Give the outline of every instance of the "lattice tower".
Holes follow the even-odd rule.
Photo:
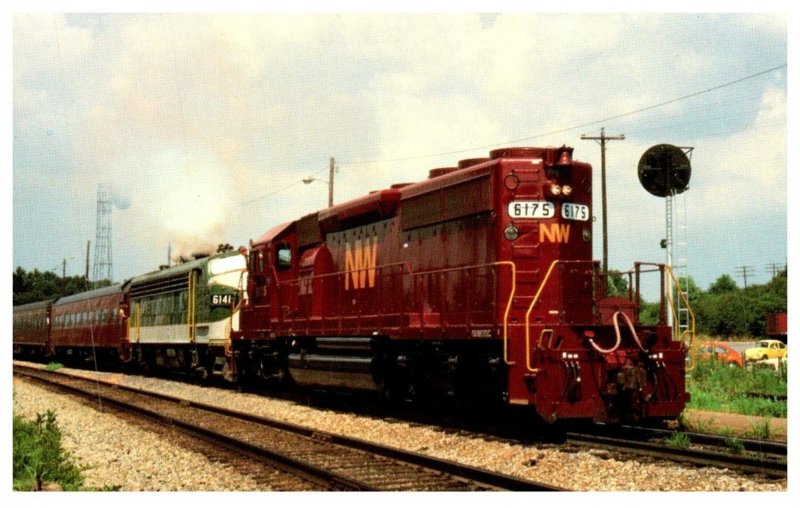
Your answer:
[[[104,280],[113,281],[112,246],[112,189],[110,184],[99,184],[97,195],[97,209],[95,246],[92,281],[97,282]]]

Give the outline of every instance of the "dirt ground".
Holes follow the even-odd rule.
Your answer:
[[[730,431],[736,435],[744,437],[751,437],[755,433],[761,435],[754,429],[761,429],[768,418],[753,416],[697,410],[685,410],[684,419],[689,430],[700,432],[716,432],[722,430]],[[773,440],[786,441],[788,432],[787,418],[769,418],[770,433],[769,439]]]

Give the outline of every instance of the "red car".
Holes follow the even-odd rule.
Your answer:
[[[714,357],[718,361],[722,362],[730,366],[736,366],[743,368],[744,365],[742,355],[724,342],[712,341],[701,343],[698,350],[699,358],[706,360]]]

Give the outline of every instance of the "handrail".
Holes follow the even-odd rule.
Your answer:
[[[534,369],[531,365],[530,342],[530,316],[542,293],[556,265],[561,264],[574,264],[587,263],[594,264],[594,260],[563,260],[557,259],[551,263],[526,313],[525,318],[525,331],[526,353],[526,367],[529,372],[537,372],[541,369]]]
[[[684,303],[690,318],[690,327],[682,332],[679,332],[680,326],[672,326],[672,337],[673,341],[679,341],[687,345],[689,353],[689,366],[685,369],[690,372],[695,368],[694,353],[695,348],[694,341],[696,334],[696,318],[690,304],[681,287],[679,280],[676,278],[671,266],[665,265],[658,265],[651,263],[638,263],[641,265],[650,265],[662,267],[668,274],[673,283],[677,293]],[[679,316],[671,292],[666,292],[667,301],[674,316]],[[688,336],[688,344],[685,338]],[[663,288],[663,280],[662,282],[662,290]]]
[[[535,369],[531,367],[530,340],[530,315],[548,281],[551,274],[556,265],[562,261],[560,260],[554,260],[550,265],[541,284],[530,305],[526,313],[525,318],[526,358],[526,367],[529,372],[537,372],[541,369]]]
[[[489,263],[479,264],[419,271],[414,271],[407,262],[398,262],[375,266],[373,269],[379,272],[384,270],[398,267],[401,268],[399,275],[404,276],[409,276],[416,279],[422,276],[447,273],[461,271],[471,270],[502,265],[507,265],[511,267],[512,273],[511,292],[504,312],[503,321],[504,349],[504,359],[509,366],[514,364],[508,360],[507,350],[508,334],[508,320],[511,310],[516,289],[516,265],[511,261],[498,261]],[[300,277],[291,279],[281,280],[276,279],[276,287],[285,286],[290,286],[317,280],[322,280],[349,275],[353,272],[345,270],[336,272],[320,274],[316,274],[309,277]]]
[[[188,279],[187,310],[187,325],[188,339],[190,343],[194,344],[196,340],[195,330],[196,320],[196,272],[193,270],[189,272]]]
[[[688,300],[683,291],[678,280],[675,276],[670,266],[664,265],[670,277],[674,284],[678,294],[682,300],[689,314],[691,324],[690,328],[677,335],[673,326],[673,338],[683,341],[682,336],[688,332],[689,334],[689,342],[688,344],[691,348],[696,332],[696,319]],[[668,294],[668,300],[673,311],[673,315],[678,316],[677,310],[673,301],[672,294]]]
[[[344,275],[348,275],[355,271],[366,270],[370,268],[360,268],[360,269],[348,271],[347,270],[321,274],[316,274],[310,277],[300,277],[292,279],[278,280],[277,273],[273,268],[276,286],[289,286],[310,280],[330,278]],[[382,265],[377,265],[370,269],[378,270],[400,266],[406,268],[406,269],[410,275],[418,275],[460,269],[462,267],[439,270],[433,270],[421,272],[413,272],[407,262],[398,262]]]
[[[240,299],[232,310],[229,316],[228,321],[226,325],[225,336],[224,352],[226,356],[231,356],[233,353],[232,341],[233,319],[235,314],[240,311],[241,303]]]
[[[140,331],[141,323],[140,325],[141,315],[141,306],[138,302],[134,304],[134,310],[133,314],[134,320],[134,324],[137,346],[140,342]],[[130,319],[129,321],[129,327],[130,325]]]
[[[407,262],[401,262],[379,265],[372,268],[378,271],[400,267],[400,275],[406,275],[416,278],[427,275],[477,269],[489,267],[506,266],[511,267],[511,287],[503,316],[503,358],[507,366],[516,364],[509,359],[509,320],[517,287],[516,278],[516,264],[509,260],[489,263],[420,271],[414,271]],[[318,274],[307,277],[301,277],[279,281],[275,273],[276,286],[287,286],[315,280],[322,280],[334,277],[347,276],[352,272],[347,270],[330,273]]]
[[[508,317],[510,313],[516,291],[516,264],[512,261],[499,261],[494,263],[495,266],[500,265],[507,265],[511,267],[512,275],[511,286],[511,290],[503,317],[503,345],[504,361],[506,365],[510,366],[516,363],[509,361],[508,356]]]

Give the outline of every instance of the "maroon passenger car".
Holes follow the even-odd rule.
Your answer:
[[[630,298],[606,298],[604,278],[592,256],[591,166],[572,160],[572,147],[553,148],[514,148],[494,150],[489,158],[460,161],[459,167],[434,169],[422,183],[395,185],[274,228],[251,244],[247,296],[243,302],[239,329],[233,333],[235,369],[241,377],[292,381],[300,385],[376,390],[394,398],[454,397],[462,401],[489,401],[534,408],[543,420],[588,419],[603,421],[673,418],[680,414],[688,397],[684,385],[684,348],[664,323],[663,303],[660,324],[647,326],[638,324],[640,264],[630,274]],[[666,275],[663,266],[649,265],[663,280]]]
[[[42,301],[13,307],[13,355],[22,358],[47,356],[51,353],[50,336],[50,324],[53,300]]]
[[[106,287],[58,299],[53,305],[52,316],[52,347],[54,354],[62,358],[86,359],[95,358],[112,362],[128,360],[130,352],[127,330],[127,313],[128,301],[124,283]]]

